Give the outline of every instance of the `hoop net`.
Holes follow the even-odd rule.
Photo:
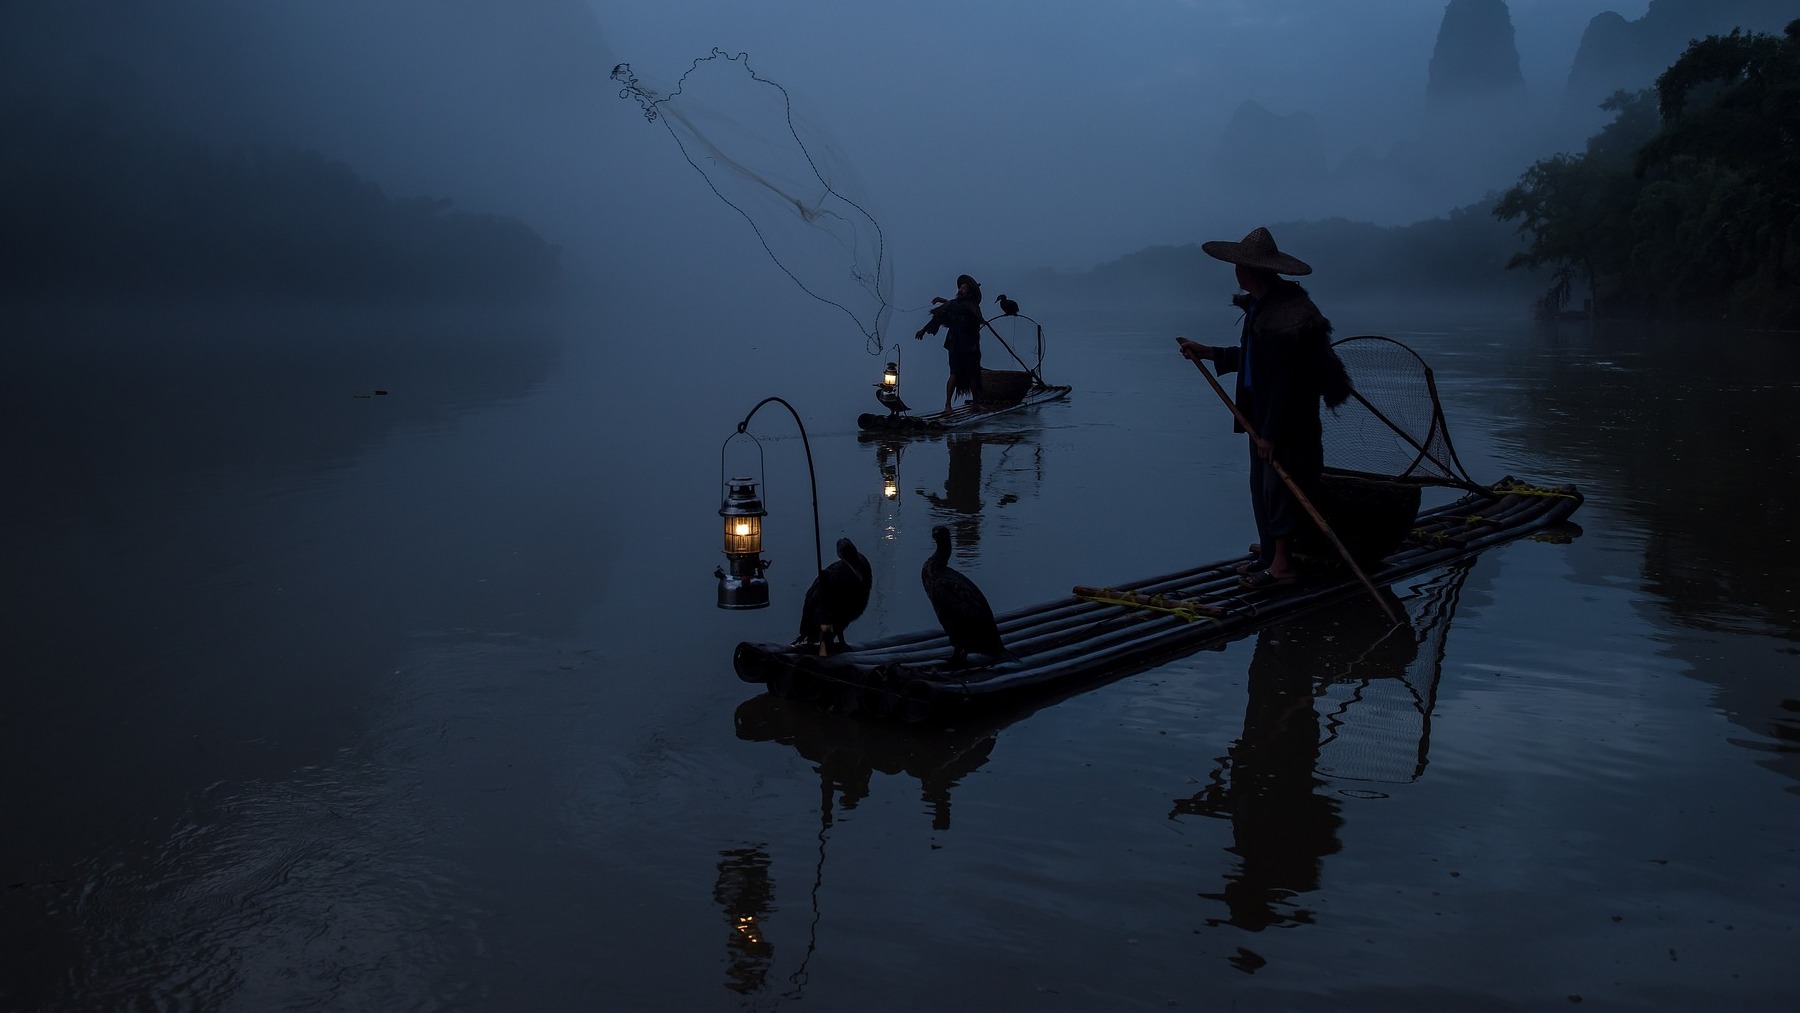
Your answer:
[[[1410,347],[1387,337],[1364,335],[1334,341],[1333,348],[1346,367],[1354,388],[1349,400],[1323,416],[1325,463],[1335,469],[1425,485],[1451,486],[1481,492],[1488,488],[1471,478],[1455,454],[1430,368]]]

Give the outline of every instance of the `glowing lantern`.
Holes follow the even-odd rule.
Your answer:
[[[749,477],[734,477],[727,483],[727,494],[718,513],[724,520],[723,548],[728,560],[728,567],[714,570],[718,581],[718,607],[726,609],[757,609],[769,606],[769,587],[763,575],[768,563],[762,559],[762,520],[767,514],[758,494],[757,483]]]

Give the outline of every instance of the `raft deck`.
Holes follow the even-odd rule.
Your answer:
[[[982,405],[966,404],[957,406],[950,411],[924,414],[898,413],[864,413],[857,418],[860,430],[871,432],[933,432],[963,428],[1041,404],[1067,397],[1073,389],[1067,385],[1034,385],[1021,399],[1007,403]]]
[[[1315,573],[1299,581],[1251,591],[1240,585],[1236,566],[1252,558],[1246,555],[1159,577],[1095,587],[996,616],[1003,640],[1019,661],[949,667],[949,643],[940,629],[892,635],[826,656],[781,644],[741,642],[735,651],[734,668],[744,681],[763,684],[776,696],[816,702],[844,711],[909,722],[937,720],[1075,686],[1116,679],[1125,668],[1144,668],[1237,638],[1296,612],[1368,591],[1347,567]],[[1379,586],[1562,523],[1583,503],[1575,486],[1535,487],[1507,478],[1487,490],[1420,513],[1409,539],[1367,573]]]

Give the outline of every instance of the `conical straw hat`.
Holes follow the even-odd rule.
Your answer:
[[[1298,276],[1310,274],[1312,269],[1307,263],[1280,251],[1267,228],[1258,227],[1245,236],[1241,242],[1211,241],[1202,244],[1203,251],[1214,258],[1231,263],[1268,270],[1281,274]]]

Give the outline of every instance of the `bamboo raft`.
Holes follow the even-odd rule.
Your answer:
[[[734,654],[734,668],[743,681],[762,684],[775,696],[817,703],[842,711],[907,722],[936,721],[1114,679],[1236,638],[1298,612],[1369,591],[1345,568],[1319,572],[1298,582],[1249,591],[1240,585],[1236,567],[1252,558],[1246,555],[1162,576],[1102,586],[1076,587],[1070,596],[997,614],[1001,635],[1018,662],[949,668],[949,642],[939,629],[879,638],[828,656],[771,643],[740,642]],[[1562,524],[1583,502],[1575,486],[1535,487],[1508,478],[1448,504],[1418,513],[1412,530],[1399,547],[1367,569],[1373,582],[1384,584]]]
[[[934,432],[963,428],[1041,404],[1067,397],[1072,390],[1072,386],[1035,384],[1016,400],[977,405],[972,403],[956,406],[950,411],[914,415],[909,413],[864,413],[859,416],[857,422],[860,429],[867,432]]]

